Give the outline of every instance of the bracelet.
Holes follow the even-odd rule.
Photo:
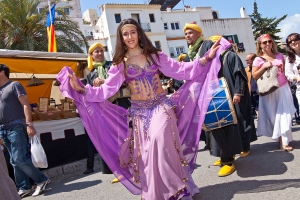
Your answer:
[[[206,58],[204,57],[203,57],[199,59],[199,61],[201,65],[205,65],[207,62]]]
[[[82,92],[82,90],[78,91],[79,93],[84,95],[85,93],[86,95],[86,89],[85,86]]]
[[[212,61],[212,57],[211,59],[207,54],[205,57],[207,61],[208,62]]]
[[[33,127],[33,123],[31,122],[27,123],[26,122],[26,127]]]

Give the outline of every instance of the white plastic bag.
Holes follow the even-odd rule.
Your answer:
[[[30,138],[31,148],[31,157],[33,165],[38,168],[47,168],[48,166],[47,158],[43,148],[41,144],[37,135],[34,136]]]

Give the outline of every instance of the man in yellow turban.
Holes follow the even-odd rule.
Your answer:
[[[106,61],[104,54],[104,49],[102,43],[96,43],[91,45],[88,51],[88,67],[91,71],[87,76],[87,84],[90,84],[91,86],[98,87],[103,84],[106,78],[108,78],[108,71],[112,63],[111,61]],[[130,99],[129,101],[130,94],[128,89],[123,85],[120,90],[113,96],[109,100],[111,102],[127,109],[130,105]],[[94,172],[93,168],[94,166],[94,155],[96,150],[93,145],[89,137],[87,143],[88,148],[87,169],[82,174],[88,174]],[[100,163],[102,170],[102,174],[111,174],[111,171],[103,159],[100,156]]]
[[[200,140],[201,139],[207,144],[206,149],[210,150],[212,155],[220,158],[219,160],[215,161],[213,165],[218,166],[222,166],[218,173],[218,176],[223,177],[231,174],[235,171],[235,167],[234,163],[235,159],[235,154],[240,154],[240,157],[244,157],[250,154],[250,142],[257,139],[253,120],[251,110],[250,94],[247,85],[247,76],[242,62],[238,55],[231,51],[226,51],[221,54],[220,61],[222,63],[221,68],[218,74],[218,78],[225,78],[231,95],[234,109],[236,114],[237,114],[238,124],[233,124],[207,132],[202,132]],[[214,35],[208,40],[204,40],[202,36],[202,29],[195,23],[185,24],[184,31],[185,37],[189,45],[188,55],[184,61],[187,62],[198,57],[203,57],[206,52],[210,49],[213,44],[222,37],[219,35]]]

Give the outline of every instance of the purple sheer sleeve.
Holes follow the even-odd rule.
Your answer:
[[[93,87],[89,85],[86,86],[86,94],[85,94],[87,101],[92,102],[102,102],[112,96],[118,91],[125,79],[124,73],[124,66],[122,63],[116,66],[115,65],[111,66],[109,71],[108,72],[108,77],[102,85],[98,87]]]
[[[81,94],[72,89],[69,83],[69,79],[68,74],[73,73],[70,67],[64,67],[57,76],[56,79],[61,83],[60,88],[62,94],[66,97],[72,98],[76,104],[80,116],[84,126],[92,142],[99,153],[114,174],[131,193],[136,194],[141,194],[141,187],[139,183],[135,183],[132,179],[131,168],[127,167],[122,168],[120,164],[119,155],[120,147],[129,134],[129,131],[127,123],[127,110],[119,106],[113,104],[107,101],[101,102],[89,102],[86,95]],[[78,79],[78,83],[83,86],[81,82]]]
[[[179,62],[169,57],[164,53],[160,51],[159,56],[159,62],[156,58],[156,60],[160,68],[158,69],[165,75],[171,77],[178,80],[190,80],[194,78],[202,72],[203,70],[202,66],[204,67],[205,66],[209,64],[207,63],[206,65],[201,65],[199,61],[200,58],[196,58],[194,61],[190,62]]]
[[[231,45],[227,40],[221,38],[220,44],[220,48],[217,50],[216,55],[213,60],[202,67],[200,67],[199,71],[195,71],[195,76],[192,80],[188,80],[183,86],[170,97],[173,102],[176,106],[175,111],[178,119],[177,124],[181,141],[182,148],[184,157],[189,164],[189,172],[192,173],[193,172],[197,154],[198,150],[199,141],[202,129],[202,125],[204,121],[207,109],[213,93],[219,85],[218,77],[218,73],[221,67],[221,63],[219,57],[223,51],[227,50]],[[184,66],[191,67],[191,64],[187,65],[182,65]],[[191,72],[193,70],[188,70]],[[207,55],[207,51],[205,55]]]

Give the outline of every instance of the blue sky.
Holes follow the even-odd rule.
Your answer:
[[[278,18],[286,14],[289,16],[278,26],[283,30],[279,35],[285,39],[288,34],[292,32],[296,32],[300,33],[300,12],[299,7],[300,3],[299,0],[289,0],[281,1],[277,0],[273,1],[267,0],[256,0],[258,6],[258,10],[262,15],[262,17],[276,17]],[[226,1],[218,0],[182,0],[178,4],[174,9],[182,9],[184,5],[188,5],[192,7],[211,6],[213,9],[218,11],[221,18],[240,18],[240,8],[245,6],[247,15],[251,14],[253,11],[253,6],[254,0],[230,0]],[[89,8],[93,9],[97,9],[101,5],[107,3],[127,3],[129,2],[133,4],[142,4],[147,0],[100,0],[80,0],[82,12]]]

